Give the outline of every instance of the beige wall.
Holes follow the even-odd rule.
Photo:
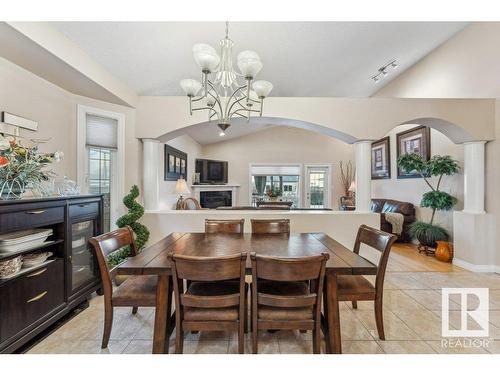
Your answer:
[[[76,113],[77,104],[81,104],[124,114],[126,127],[125,136],[125,191],[133,184],[140,184],[141,178],[140,166],[141,160],[141,150],[140,141],[135,138],[135,109],[74,95],[8,61],[0,58],[0,111],[7,111],[39,122],[39,130],[35,132],[26,132],[27,137],[41,139],[47,138],[50,140],[39,148],[43,151],[49,151],[62,150],[65,155],[63,160],[59,163],[53,164],[53,168],[60,177],[66,175],[71,179],[76,180],[77,176],[76,163]]]
[[[336,133],[337,137],[349,139],[353,142],[357,139],[378,139],[396,126],[416,119],[429,118],[436,118],[448,121],[455,125],[448,126],[441,123],[431,124],[457,142],[468,140],[488,140],[494,138],[494,122],[495,104],[493,100],[455,99],[401,99],[379,98],[319,98],[271,97],[265,100],[264,116],[298,121],[296,125],[326,133]],[[206,113],[195,112],[193,116],[189,115],[187,97],[140,97],[137,108],[137,118],[136,137],[141,138],[155,138],[191,125],[206,121]]]
[[[407,98],[500,98],[500,51],[498,47],[500,39],[500,22],[482,22],[471,24],[435,50],[376,93],[374,97]]]
[[[375,97],[422,98],[433,98],[437,97],[454,98],[476,97],[481,98],[498,98],[495,102],[495,123],[492,129],[497,139],[486,144],[486,192],[485,196],[486,210],[491,216],[495,230],[487,230],[488,242],[496,245],[500,226],[500,200],[499,196],[500,172],[498,165],[500,154],[500,106],[500,49],[496,47],[500,38],[500,23],[486,23],[482,22],[470,25],[447,42],[438,48],[396,79],[376,93]],[[495,253],[497,272],[500,266],[500,252],[497,244]],[[482,120],[477,119],[478,124]]]
[[[395,128],[386,135],[390,137],[391,175],[391,179],[377,180],[372,180],[372,197],[377,198],[387,198],[410,202],[416,205],[416,211],[417,219],[429,220],[431,211],[430,209],[420,207],[421,196],[430,189],[421,178],[409,179],[397,179],[397,164],[396,166],[397,153],[396,134],[414,127],[417,125],[402,125]],[[463,146],[455,144],[444,135],[436,130],[431,129],[431,155],[449,155],[458,160],[461,166],[463,166]],[[453,210],[459,210],[463,209],[463,198],[464,190],[463,173],[451,177],[445,176],[442,181],[441,186],[442,190],[447,192],[457,198],[457,203]],[[435,217],[435,222],[445,227],[451,235],[453,230],[453,211],[446,212],[438,212]],[[435,185],[438,178],[432,178],[431,183]]]
[[[28,137],[40,139],[49,138],[51,140],[39,148],[43,151],[51,151],[60,150],[64,152],[65,156],[61,162],[53,165],[55,170],[61,177],[65,174],[72,179],[76,179],[76,123],[74,119],[74,108],[71,94],[17,66],[0,57],[0,111],[7,111],[39,122],[38,132],[24,132]]]

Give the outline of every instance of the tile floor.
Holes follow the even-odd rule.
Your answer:
[[[435,259],[416,253],[415,249],[407,245],[396,247],[391,255],[385,282],[384,309],[386,340],[381,342],[377,336],[372,303],[359,301],[357,310],[353,310],[349,303],[341,303],[341,329],[343,352],[360,354],[399,353],[500,353],[500,275],[471,273],[448,264],[439,263]],[[140,308],[138,314],[133,316],[130,308],[116,308],[114,324],[109,347],[104,350],[100,349],[103,321],[102,297],[94,297],[90,303],[90,307],[69,321],[31,349],[28,353],[151,353],[152,343],[154,310],[150,308]],[[488,346],[484,348],[444,348],[441,344],[441,287],[490,287],[490,325]],[[259,342],[259,353],[274,354],[312,353],[311,335],[292,331],[280,331],[273,334],[262,332]],[[217,332],[186,335],[184,353],[203,353],[224,354],[237,352],[236,335]],[[450,324],[455,328],[460,320],[458,300],[451,300],[450,305]],[[248,334],[245,351],[251,353],[251,342]],[[173,352],[173,341],[171,337],[169,349]],[[324,353],[324,341],[321,348]]]

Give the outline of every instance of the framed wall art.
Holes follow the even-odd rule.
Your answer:
[[[371,179],[391,179],[390,147],[390,137],[386,137],[372,143],[371,158]]]
[[[164,149],[164,163],[165,167],[164,174],[164,181],[177,181],[181,176],[187,180],[187,154],[175,148],[165,144]]]
[[[425,160],[429,160],[431,152],[430,147],[430,128],[424,126],[420,126],[400,133],[396,133],[397,151],[397,159],[401,155],[408,153],[417,153]],[[398,179],[407,178],[420,178],[421,176],[415,172],[406,173],[398,167]]]

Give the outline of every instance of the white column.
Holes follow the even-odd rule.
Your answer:
[[[359,141],[355,143],[356,180],[356,211],[363,212],[369,212],[371,205],[371,145],[372,141],[366,141]]]
[[[160,158],[159,148],[160,142],[155,139],[142,139],[143,147],[143,189],[144,205],[146,210],[157,210],[159,207],[159,156]]]
[[[485,141],[465,142],[464,145],[464,212],[473,213],[484,213],[485,187]]]

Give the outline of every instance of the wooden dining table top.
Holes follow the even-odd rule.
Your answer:
[[[156,243],[146,248],[138,255],[126,261],[117,267],[117,274],[136,275],[148,275],[171,274],[170,265],[168,254],[172,253],[194,256],[221,256],[244,252],[254,252],[271,256],[291,258],[321,254],[325,252],[329,253],[330,257],[326,265],[326,273],[367,275],[376,274],[377,266],[347,248],[331,237],[323,233],[262,234],[244,233],[240,234],[175,233],[171,233]],[[251,272],[251,262],[248,256],[246,267],[249,275]]]

